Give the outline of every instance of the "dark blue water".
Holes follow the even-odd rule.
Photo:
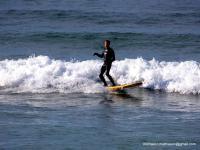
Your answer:
[[[38,0],[30,1],[21,0],[17,1],[8,0],[8,1],[0,1],[0,53],[1,59],[10,58],[19,58],[29,56],[33,54],[40,55],[46,55],[60,59],[68,59],[75,58],[81,60],[92,59],[91,53],[96,50],[101,50],[102,43],[104,39],[110,39],[114,48],[116,49],[118,58],[130,57],[131,58],[138,56],[149,59],[155,58],[161,60],[199,60],[200,56],[199,50],[200,46],[200,32],[199,28],[200,22],[200,3],[198,0],[190,1],[159,1],[155,0],[150,2],[146,0],[138,1],[133,1],[129,0],[123,1],[119,0],[115,1],[92,1],[84,0],[80,2],[68,1],[63,0],[58,2],[57,1],[47,0],[42,2]]]
[[[0,149],[110,149],[200,149],[200,127],[200,99],[198,93],[200,87],[198,79],[200,54],[200,0],[155,0],[151,1],[145,0],[136,1],[132,0],[98,0],[94,1],[88,0],[77,1],[69,0],[16,0],[0,0],[0,7],[0,121]],[[43,88],[55,88],[63,89],[61,81],[65,84],[66,80],[59,80],[60,75],[65,73],[65,64],[57,62],[57,67],[53,67],[57,71],[52,79],[53,85],[45,82],[51,80],[51,73],[48,64],[54,59],[66,62],[75,59],[80,61],[97,59],[92,56],[93,52],[102,51],[105,38],[111,40],[111,45],[115,50],[117,59],[122,60],[126,58],[134,59],[138,57],[148,60],[154,58],[159,61],[174,62],[195,62],[197,66],[191,65],[191,72],[180,72],[180,76],[192,74],[182,87],[173,82],[177,87],[184,90],[185,86],[189,94],[172,93],[164,90],[158,91],[154,89],[135,88],[124,95],[119,95],[102,92],[95,94],[95,87],[92,92],[67,92],[62,93],[56,89],[46,93]],[[192,146],[144,146],[143,142],[162,143],[196,143]],[[21,59],[25,60],[30,56],[38,56],[41,55],[47,56],[51,59],[44,62],[37,57],[32,61],[19,62]],[[157,78],[158,83],[168,83],[168,79]],[[195,94],[189,91],[191,83],[197,83],[192,89]],[[86,69],[91,66],[80,66],[78,70]],[[38,66],[42,69],[37,72],[33,68]],[[30,66],[25,69],[20,67],[21,65]],[[29,90],[26,92],[22,91],[22,87]],[[80,79],[73,76],[72,81]],[[89,87],[94,85],[89,81]],[[20,78],[23,73],[28,74]],[[124,73],[119,71],[124,78]],[[181,82],[177,76],[177,82]],[[155,69],[155,73],[160,72]],[[42,93],[37,91],[41,89]],[[42,76],[47,74],[50,76]]]

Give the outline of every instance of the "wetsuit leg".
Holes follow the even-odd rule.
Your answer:
[[[109,73],[111,68],[111,65],[113,64],[107,64],[106,67],[106,76],[108,77],[114,87],[116,85],[113,79],[110,75]]]
[[[104,84],[104,86],[107,86],[107,84],[103,75],[105,72],[107,67],[105,66],[107,65],[103,65],[101,68],[101,71],[99,76],[101,80]]]

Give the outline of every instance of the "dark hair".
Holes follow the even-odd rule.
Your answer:
[[[105,40],[105,42],[106,42],[110,45],[111,42],[109,40]]]

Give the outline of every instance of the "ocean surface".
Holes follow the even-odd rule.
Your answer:
[[[42,0],[0,0],[0,150],[53,149],[63,150],[68,149],[147,149],[200,149],[200,15],[200,0],[138,0],[98,0],[94,1],[88,0]],[[94,52],[102,52],[104,39],[109,39],[112,47],[115,51],[117,60],[113,63],[111,74],[118,84],[129,83],[140,80],[144,81],[142,86],[134,89],[128,89],[126,94],[111,93],[104,88],[98,77],[99,71],[103,61],[93,56]]]

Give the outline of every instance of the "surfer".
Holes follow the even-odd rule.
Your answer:
[[[94,53],[93,55],[95,56],[95,55],[101,58],[104,58],[104,62],[101,68],[101,71],[99,76],[101,80],[104,84],[104,86],[107,86],[107,82],[105,80],[104,76],[103,76],[106,71],[106,76],[108,77],[114,87],[116,85],[113,79],[109,73],[112,65],[112,62],[115,61],[115,55],[114,51],[110,46],[110,42],[109,40],[105,40],[104,42],[104,46],[105,50],[101,53],[103,54]]]

